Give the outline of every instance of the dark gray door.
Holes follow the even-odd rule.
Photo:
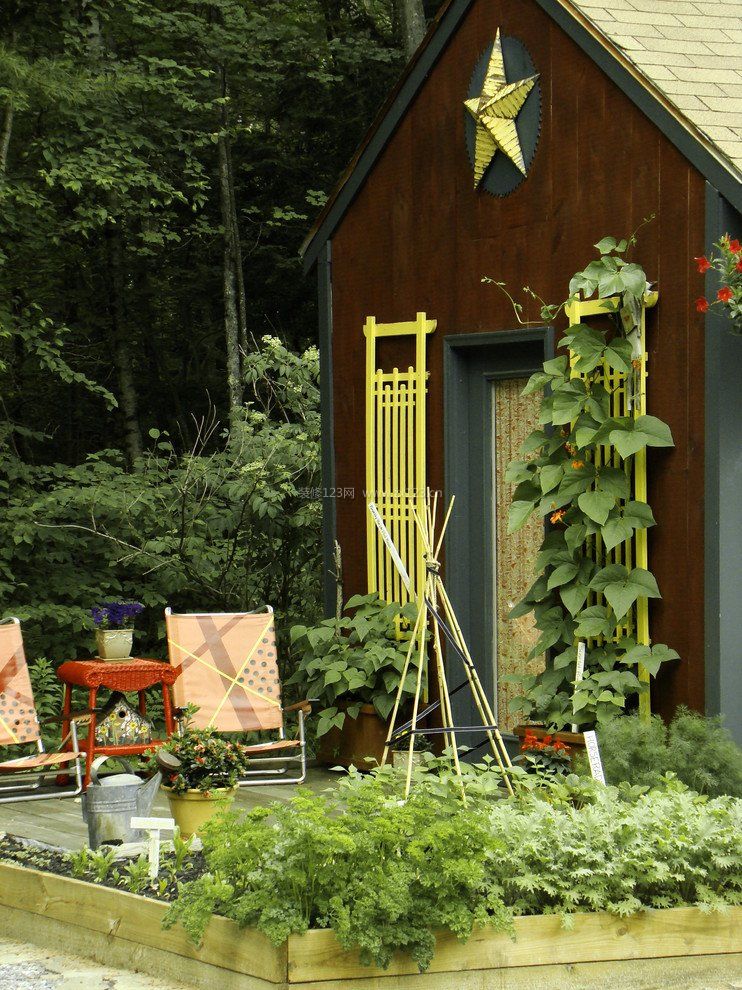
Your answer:
[[[446,543],[445,582],[475,663],[502,729],[509,729],[512,723],[506,705],[515,690],[501,679],[507,673],[521,673],[529,667],[526,657],[535,639],[529,617],[512,623],[507,620],[507,612],[533,581],[530,559],[535,553],[544,533],[540,520],[534,520],[525,531],[508,537],[506,521],[512,487],[503,479],[506,466],[517,455],[521,442],[537,424],[539,395],[524,398],[520,395],[526,380],[553,352],[553,331],[544,329],[461,335],[445,338],[445,445],[446,499],[457,496]],[[476,724],[481,721],[467,688],[454,696],[454,714],[457,724]],[[448,679],[452,688],[465,679],[457,659],[448,656]],[[466,745],[476,744],[482,737],[472,736],[459,740]]]

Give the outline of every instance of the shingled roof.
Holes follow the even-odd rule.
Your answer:
[[[574,0],[574,6],[583,12],[612,44],[621,49],[642,74],[742,173],[742,0]]]
[[[735,208],[742,212],[742,0],[535,0],[666,135]],[[312,267],[335,230],[415,96],[463,18],[476,0],[445,0],[432,26],[372,125],[301,248],[306,270]]]

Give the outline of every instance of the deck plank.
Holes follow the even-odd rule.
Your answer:
[[[33,840],[71,850],[77,850],[87,843],[88,836],[86,824],[82,820],[81,801],[79,797],[63,799],[56,798],[0,804],[0,832]],[[240,789],[235,799],[234,809],[245,811],[277,801],[289,801],[296,792],[296,787],[289,785],[268,785]],[[304,786],[316,791],[320,791],[337,783],[338,775],[321,768],[310,768]],[[155,816],[171,816],[166,795],[159,791],[152,810]]]

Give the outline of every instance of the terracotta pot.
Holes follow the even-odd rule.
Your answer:
[[[360,770],[369,770],[381,762],[389,725],[381,719],[372,705],[362,705],[357,718],[346,717],[342,730],[334,728],[319,739],[318,761],[324,765],[349,767],[351,764]],[[371,762],[366,758],[373,758]]]
[[[572,760],[585,749],[584,737],[582,733],[576,733],[561,731],[548,731],[545,727],[537,725],[518,725],[513,729],[513,733],[518,737],[521,744],[527,732],[540,739],[547,735],[560,741],[570,747]]]
[[[195,789],[178,794],[173,793],[172,789],[163,784],[162,789],[167,795],[172,816],[179,828],[181,837],[188,838],[199,830],[215,815],[229,808],[234,798],[237,788],[217,788],[205,793]]]
[[[98,629],[96,633],[96,638],[99,658],[107,660],[119,660],[131,658],[134,629],[112,629],[102,630]]]

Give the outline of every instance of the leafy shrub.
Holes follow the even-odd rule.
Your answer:
[[[320,737],[334,727],[342,728],[347,715],[356,719],[363,703],[373,705],[381,719],[386,720],[392,710],[405,662],[409,641],[397,639],[397,622],[400,616],[413,624],[417,613],[415,606],[384,602],[376,593],[364,596],[356,595],[347,602],[346,609],[354,609],[353,616],[325,619],[314,627],[294,626],[290,632],[292,647],[299,656],[296,671],[288,683],[301,685],[307,697],[316,698],[325,707],[319,711],[315,734]],[[417,658],[413,653],[403,689],[403,700],[414,696],[418,667]]]
[[[220,436],[216,422],[203,424],[194,450],[181,455],[168,437],[152,430],[152,448],[131,473],[120,450],[99,451],[77,465],[28,465],[0,447],[0,595],[5,611],[22,619],[28,656],[43,655],[55,662],[91,652],[94,641],[90,607],[101,601],[137,599],[148,607],[135,642],[139,655],[164,655],[164,606],[181,611],[241,611],[269,601],[276,609],[281,630],[300,617],[319,613],[321,504],[309,496],[319,479],[319,427],[318,358],[316,348],[292,355],[276,338],[264,338],[260,350],[246,358],[246,373],[252,400],[231,443]]]
[[[598,733],[606,778],[610,783],[628,782],[637,785],[656,786],[664,775],[670,772],[693,790],[713,796],[725,794],[742,797],[742,753],[719,718],[705,718],[681,707],[669,727],[656,715],[646,723],[637,716],[629,716],[613,720],[601,726]]]
[[[402,775],[386,767],[365,781],[353,778],[334,796],[301,792],[291,802],[253,810],[243,817],[233,814],[211,823],[202,834],[209,873],[183,886],[165,921],[169,926],[180,920],[193,940],[199,941],[213,912],[261,930],[276,944],[311,927],[332,928],[345,949],[359,949],[362,962],[387,966],[395,949],[407,950],[422,970],[429,965],[435,946],[435,929],[447,929],[466,940],[475,925],[487,924],[508,932],[516,915],[600,911],[626,915],[645,909],[696,903],[709,910],[742,902],[742,802],[726,797],[712,800],[689,791],[676,781],[668,781],[665,790],[638,793],[591,785],[589,799],[579,807],[555,795],[565,792],[564,777],[548,802],[534,793],[511,802],[470,798],[466,807],[453,796],[435,794],[419,785],[406,803],[398,800]]]
[[[180,767],[167,779],[167,784],[175,794],[182,794],[189,790],[208,792],[214,789],[234,787],[246,765],[246,759],[239,744],[225,739],[217,734],[214,729],[187,729],[183,734],[172,736],[166,747],[167,751],[180,761]]]

